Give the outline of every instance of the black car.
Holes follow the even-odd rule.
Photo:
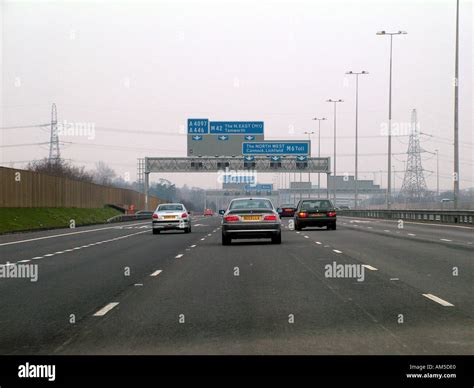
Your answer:
[[[292,204],[284,204],[278,209],[279,211],[280,218],[281,217],[294,217],[296,206]]]
[[[330,200],[322,199],[307,199],[299,201],[294,217],[294,226],[296,230],[301,230],[306,227],[327,227],[328,230],[336,230],[336,222],[337,220],[335,207]]]

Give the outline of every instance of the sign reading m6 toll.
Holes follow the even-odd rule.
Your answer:
[[[242,155],[265,155],[269,156],[276,155],[282,156],[295,155],[310,155],[310,141],[267,141],[263,142],[242,142]]]

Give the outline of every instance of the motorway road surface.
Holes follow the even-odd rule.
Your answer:
[[[0,354],[474,354],[474,263],[473,228],[406,223],[399,230],[397,222],[339,217],[337,232],[314,228],[298,232],[288,229],[289,220],[285,218],[282,245],[273,245],[265,241],[244,240],[225,247],[221,245],[220,217],[201,217],[194,217],[193,233],[171,232],[152,235],[149,221],[7,235],[0,236],[0,264],[11,263],[38,264],[38,282],[27,279],[0,279]],[[364,282],[351,278],[325,278],[325,264],[366,264]]]

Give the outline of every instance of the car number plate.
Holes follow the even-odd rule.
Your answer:
[[[260,220],[260,216],[248,215],[244,215],[246,216],[242,216],[243,220],[248,221],[258,221]]]
[[[321,217],[326,215],[322,213],[313,213],[315,214],[310,214],[311,217]]]
[[[174,219],[177,217],[175,216],[164,216],[164,219]]]

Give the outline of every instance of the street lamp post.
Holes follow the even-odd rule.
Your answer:
[[[321,140],[320,142],[321,136],[321,121],[324,121],[328,119],[324,118],[313,118],[313,120],[318,121],[318,158],[322,157],[320,152],[321,150]],[[320,198],[320,173],[318,173],[318,198]]]
[[[358,87],[359,75],[365,75],[369,73],[366,71],[357,72],[349,71],[345,73],[348,75],[356,75],[356,92],[355,105],[356,103],[355,110],[355,178],[355,187],[354,189],[355,191],[354,197],[355,207],[356,210],[358,206]]]
[[[453,177],[454,181],[453,193],[454,205],[454,209],[458,209],[459,193],[459,172],[459,131],[458,120],[459,116],[458,112],[459,104],[459,39],[459,0],[457,0],[456,5],[456,17],[455,40],[455,74],[454,97],[454,173]]]
[[[436,189],[437,197],[439,197],[439,150],[437,149],[435,149],[436,157]]]
[[[329,99],[325,102],[329,102],[334,104],[334,156],[334,160],[333,167],[334,165],[333,172],[333,196],[334,206],[336,206],[336,171],[337,173],[336,166],[336,107],[337,103],[339,103],[343,102],[342,98],[337,100]]]
[[[393,35],[403,35],[408,33],[404,31],[392,32],[383,31],[379,31],[376,35],[385,35],[390,36],[390,50],[389,85],[389,101],[388,134],[388,170],[387,183],[386,206],[389,210],[391,206],[391,130],[392,108],[392,57]]]
[[[308,139],[311,143],[311,135],[312,135],[316,132],[312,131],[305,131],[304,133],[308,135]],[[309,170],[308,172],[308,180],[311,186],[311,174]],[[308,195],[308,198],[310,198],[311,194],[311,187],[310,187]],[[310,156],[311,158],[311,153]]]

